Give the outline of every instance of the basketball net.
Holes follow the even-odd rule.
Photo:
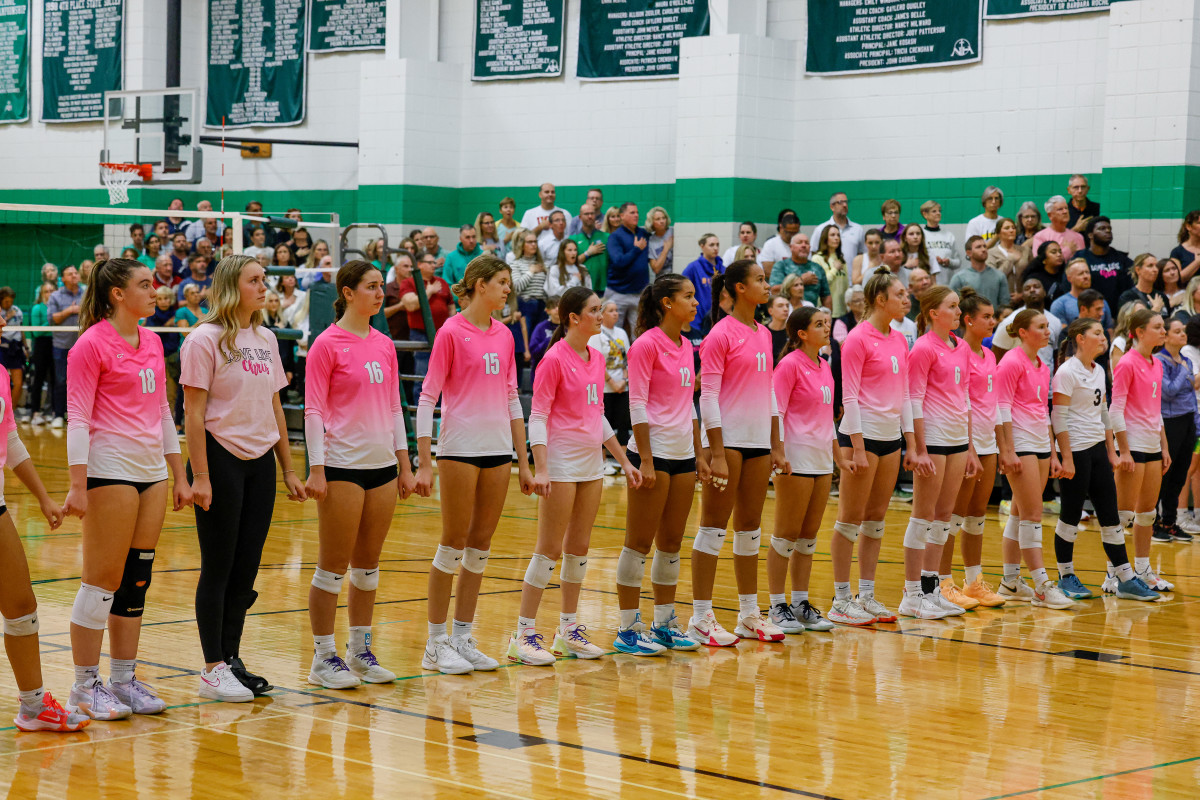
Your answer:
[[[110,205],[124,204],[128,202],[128,188],[132,181],[139,178],[144,181],[149,180],[151,172],[151,165],[147,164],[112,163],[101,163],[102,175],[110,196]]]

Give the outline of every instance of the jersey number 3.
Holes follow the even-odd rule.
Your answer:
[[[156,387],[156,382],[154,370],[150,368],[146,368],[139,371],[138,375],[141,381],[142,394],[154,394]]]

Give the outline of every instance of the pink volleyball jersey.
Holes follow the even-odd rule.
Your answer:
[[[598,479],[603,475],[602,445],[611,431],[605,424],[603,397],[605,381],[605,357],[596,348],[588,347],[589,358],[585,362],[565,339],[561,339],[549,349],[537,368],[531,410],[531,432],[535,428],[535,419],[544,423],[550,479],[554,481],[574,482]],[[536,443],[532,432],[531,443]]]
[[[952,335],[953,348],[932,330],[918,339],[910,352],[908,368],[910,397],[913,403],[914,417],[921,416],[924,421],[925,445],[930,446],[959,446],[968,444],[970,411],[968,393],[971,368],[970,350],[966,343]]]
[[[802,350],[795,350],[783,358],[774,370],[773,383],[783,435],[785,452],[793,473],[809,475],[832,473],[832,449],[835,437],[833,418],[833,401],[834,383],[830,365],[823,359],[818,357],[815,362]]]
[[[777,412],[772,383],[772,340],[770,331],[761,323],[752,329],[729,314],[714,325],[701,344],[701,409],[704,430],[721,426],[723,446],[762,449],[771,447],[772,416]],[[707,434],[702,440],[707,447]]]
[[[1035,365],[1021,347],[1006,352],[997,366],[997,409],[1002,418],[1006,411],[1010,415],[1014,449],[1018,452],[1048,453],[1051,449],[1047,400],[1049,391],[1050,375],[1048,366],[1037,356]]]
[[[682,337],[678,345],[659,328],[655,327],[638,338],[628,350],[628,385],[631,423],[648,423],[652,456],[672,460],[681,460],[694,458],[693,418],[694,374],[693,348],[689,340]],[[630,436],[628,447],[631,452],[638,452],[635,438]]]
[[[305,417],[318,416],[325,429],[324,464],[331,467],[362,469],[376,469],[397,464],[395,449],[407,449],[406,443],[393,438],[393,418],[404,413],[399,391],[398,364],[395,347],[391,339],[373,328],[364,339],[334,324],[316,338],[308,352],[305,375]]]
[[[968,358],[972,364],[969,388],[971,419],[971,433],[976,452],[980,456],[999,453],[995,430],[998,420],[997,410],[996,377],[997,361],[991,348],[983,347],[981,355],[977,355],[968,347]]]
[[[855,427],[851,414],[844,415],[840,427],[842,434],[861,433],[865,439],[888,442],[894,441],[902,436],[902,422],[909,399],[907,360],[909,355],[906,338],[894,329],[882,334],[871,322],[863,321],[848,335],[842,347],[842,377],[843,405],[847,410],[856,407],[861,424]]]
[[[1123,417],[1126,436],[1130,449],[1137,452],[1156,453],[1161,451],[1160,431],[1162,427],[1161,405],[1162,401],[1162,363],[1156,358],[1147,359],[1135,350],[1122,356],[1113,372],[1111,414],[1114,432],[1121,430],[1119,419]]]
[[[5,505],[3,490],[5,477],[4,470],[5,466],[12,467],[18,466],[15,464],[7,464],[9,452],[8,443],[8,438],[17,428],[14,411],[12,404],[10,382],[6,380],[0,380],[0,506]]]
[[[138,327],[138,346],[131,347],[107,319],[83,332],[68,353],[67,384],[68,434],[73,430],[88,433],[86,465],[88,477],[144,482],[166,480],[168,472],[164,456],[164,420],[172,419],[165,388],[167,379],[161,338]],[[179,452],[176,439],[173,450]]]
[[[506,326],[492,318],[487,331],[482,331],[460,314],[449,318],[437,332],[420,399],[418,436],[430,435],[424,425],[431,427],[433,410],[440,395],[442,402],[441,424],[437,455],[468,457],[505,455],[513,452],[511,420],[523,418],[518,396],[513,336]]]

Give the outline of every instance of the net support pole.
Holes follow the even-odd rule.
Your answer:
[[[335,231],[335,235],[331,237],[333,252],[333,263],[336,268],[343,264],[343,255],[341,251],[341,236],[340,215],[335,212],[330,214],[330,221],[336,226]]]
[[[242,254],[243,250],[243,219],[240,213],[236,212],[232,214],[231,224],[232,222],[233,236],[232,248],[234,254]]]

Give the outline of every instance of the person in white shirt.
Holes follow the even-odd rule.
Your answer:
[[[853,264],[855,256],[865,251],[865,230],[862,225],[851,221],[848,217],[848,198],[844,192],[835,192],[830,198],[829,204],[832,212],[831,218],[817,226],[812,235],[812,242],[819,242],[822,230],[829,225],[837,225],[842,235],[841,251],[847,265]]]
[[[563,242],[567,240],[566,227],[566,214],[560,210],[554,210],[549,216],[549,227],[538,235],[537,240],[539,248],[546,263],[556,263],[559,250]]]
[[[988,186],[982,194],[981,203],[984,209],[983,213],[971,219],[967,224],[966,237],[979,236],[989,243],[996,234],[996,225],[999,218],[999,209],[1003,206],[1004,198],[1002,190],[995,186]]]
[[[527,210],[523,215],[521,219],[520,227],[539,235],[550,227],[550,214],[555,211],[561,211],[564,215],[566,222],[570,221],[571,215],[564,209],[555,205],[556,189],[555,184],[545,183],[540,186],[539,195],[541,201],[540,205]]]
[[[772,267],[776,261],[790,258],[791,254],[790,242],[800,228],[800,221],[798,215],[793,209],[785,208],[778,214],[777,234],[768,239],[759,253],[758,262],[766,274],[770,274]]]
[[[722,258],[722,263],[726,265],[731,264],[736,260],[736,255],[737,251],[741,246],[746,245],[754,246],[756,241],[757,233],[757,228],[755,223],[751,221],[745,221],[740,224],[737,243],[726,250]]]
[[[925,232],[926,248],[933,266],[935,279],[939,285],[948,285],[954,273],[960,266],[961,262],[958,256],[955,236],[951,231],[940,227],[942,208],[938,202],[931,200],[921,204],[920,212],[925,221],[923,228]]]
[[[1003,354],[1019,345],[1019,341],[1010,336],[1007,331],[1008,325],[1022,309],[1029,308],[1039,310],[1045,317],[1050,329],[1050,340],[1046,346],[1039,349],[1039,357],[1052,368],[1055,363],[1054,354],[1063,331],[1066,326],[1063,321],[1045,309],[1045,290],[1038,278],[1029,278],[1021,287],[1024,304],[1007,315],[997,326],[992,339],[992,348],[998,360]]]
[[[260,254],[265,254],[269,258],[273,256],[273,248],[266,246],[266,234],[264,228],[256,228],[251,231],[251,246],[245,248],[243,254],[256,259],[258,258]]]

